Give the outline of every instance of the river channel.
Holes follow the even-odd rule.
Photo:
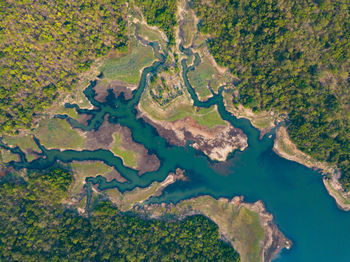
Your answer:
[[[87,126],[83,126],[73,120],[68,118],[72,126],[86,130],[98,129],[107,113],[109,117],[107,121],[129,127],[134,141],[142,144],[152,153],[156,154],[162,163],[159,170],[139,176],[135,170],[125,167],[120,159],[107,150],[87,151],[61,150],[49,150],[40,145],[40,141],[36,140],[43,153],[42,157],[31,162],[27,162],[18,148],[12,150],[21,154],[21,161],[10,163],[14,168],[43,169],[53,165],[58,161],[68,163],[74,160],[102,160],[108,165],[113,166],[127,179],[128,183],[121,183],[114,181],[108,183],[103,177],[88,178],[88,182],[98,184],[100,190],[116,187],[121,191],[130,190],[137,186],[146,187],[154,181],[161,181],[178,167],[186,171],[187,181],[178,181],[166,188],[161,196],[150,199],[149,203],[171,202],[176,203],[182,200],[201,195],[210,195],[216,198],[223,197],[230,198],[243,195],[248,203],[262,199],[268,212],[274,214],[274,220],[279,228],[293,243],[291,250],[285,250],[273,261],[280,262],[307,262],[311,261],[326,262],[350,262],[350,214],[338,209],[334,201],[328,194],[322,182],[322,176],[318,173],[301,165],[281,158],[272,151],[274,135],[270,139],[267,134],[259,140],[259,131],[252,127],[249,121],[244,119],[237,119],[225,110],[222,97],[223,88],[215,95],[206,102],[199,101],[187,78],[188,70],[192,70],[199,62],[199,56],[195,60],[194,65],[187,67],[187,59],[182,59],[183,75],[186,86],[196,106],[203,107],[208,107],[216,104],[221,117],[237,128],[241,128],[248,137],[248,148],[241,152],[236,151],[224,162],[211,161],[203,154],[188,146],[180,147],[169,145],[165,139],[159,136],[155,128],[146,123],[142,118],[137,118],[137,110],[135,109],[145,88],[148,74],[155,71],[164,63],[166,54],[160,54],[158,45],[153,42],[152,46],[157,53],[158,61],[143,70],[139,83],[139,87],[135,91],[132,99],[126,100],[123,94],[116,98],[111,92],[106,103],[100,103],[94,99],[93,82],[84,92],[95,108],[91,110],[80,109],[77,105],[66,105],[70,107],[75,107],[78,113],[93,115]],[[191,50],[181,49],[187,55],[192,55]]]

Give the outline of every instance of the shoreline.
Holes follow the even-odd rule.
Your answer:
[[[208,218],[218,225],[219,229],[220,238],[226,242],[230,243],[233,247],[240,255],[243,262],[254,261],[267,262],[272,260],[281,250],[285,248],[289,250],[292,245],[292,241],[286,238],[284,235],[273,222],[273,215],[267,212],[263,203],[261,200],[254,203],[247,203],[243,201],[243,196],[237,196],[232,199],[222,198],[216,199],[208,195],[206,195],[183,200],[176,204],[156,204],[146,205],[136,211],[148,218],[165,219],[165,215],[170,215],[173,219],[182,220],[189,216],[198,215],[202,215]],[[240,230],[246,224],[237,224],[242,222],[239,217],[243,217],[246,223],[247,217],[251,218],[256,215],[258,216],[258,222],[263,232],[263,239],[258,240],[256,231],[249,231],[252,235],[248,238],[242,237]],[[258,245],[259,253],[254,256],[250,253],[252,246],[251,240],[256,242],[252,244]],[[246,215],[241,216],[241,212]]]
[[[330,178],[323,177],[323,182],[329,195],[330,195],[334,198],[338,208],[346,212],[350,210],[350,193],[345,193],[343,190],[341,185],[337,179],[338,178],[333,177],[329,179]]]
[[[310,156],[299,150],[296,146],[290,139],[286,129],[283,125],[276,130],[276,138],[274,142],[273,151],[278,155],[283,158],[296,162],[305,166],[321,172],[323,176],[323,182],[326,189],[329,195],[334,198],[338,207],[339,208],[345,211],[350,211],[350,193],[345,193],[341,185],[338,180],[340,175],[339,171],[335,168],[329,165],[325,162],[318,161],[314,159]],[[326,174],[331,177],[327,178]]]
[[[140,104],[136,107],[138,111],[138,117],[144,118],[144,121],[156,128],[160,136],[166,139],[171,144],[185,147],[188,141],[193,141],[190,147],[192,147],[208,156],[212,161],[225,161],[231,152],[238,150],[243,151],[248,145],[246,136],[241,129],[236,128],[230,125],[222,126],[217,126],[213,128],[202,126],[195,120],[189,116],[172,122],[156,120],[150,117],[148,113],[144,110],[143,110]]]

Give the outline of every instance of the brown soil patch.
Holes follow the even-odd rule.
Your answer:
[[[122,177],[120,173],[114,169],[112,169],[114,170],[104,175],[104,178],[105,176],[107,182],[112,182],[110,181],[115,180],[121,183],[127,182],[127,180],[123,177]]]
[[[101,80],[97,82],[97,83],[93,88],[96,93],[95,97],[95,101],[96,100],[101,103],[106,102],[106,98],[110,92],[107,91],[112,90],[112,91],[117,98],[121,93],[124,93],[125,99],[129,100],[133,97],[132,92],[132,90],[136,87],[128,84],[118,80],[109,81],[108,83],[102,80]]]
[[[78,122],[79,123],[83,125],[88,125],[88,121],[92,118],[92,115],[86,114],[79,114],[79,116],[77,120]]]
[[[247,146],[247,137],[242,130],[229,125],[225,126],[218,126],[211,129],[207,127],[199,125],[192,117],[186,117],[181,120],[177,120],[173,122],[159,121],[152,120],[143,114],[142,115],[146,122],[147,122],[156,128],[160,136],[164,137],[171,144],[179,146],[185,146],[187,141],[194,141],[191,145],[194,148],[201,151],[210,157],[212,160],[225,161],[229,154],[236,149],[244,150]]]
[[[137,165],[134,169],[138,170],[140,175],[144,174],[144,173],[158,170],[160,166],[160,162],[156,155],[152,154],[153,155],[148,154],[148,150],[141,144],[134,142],[131,135],[131,131],[127,127],[116,124],[112,124],[108,122],[108,115],[106,115],[102,124],[98,130],[94,131],[82,132],[86,139],[85,145],[87,150],[95,150],[100,149],[111,150],[114,140],[113,133],[118,133],[120,137],[121,146],[127,150],[131,150],[137,153]]]

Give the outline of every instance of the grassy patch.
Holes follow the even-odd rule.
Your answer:
[[[112,146],[111,151],[116,155],[122,158],[123,162],[126,166],[132,167],[136,167],[137,163],[137,153],[133,151],[129,150],[125,150],[121,145],[120,137],[116,132],[114,135],[114,142]]]
[[[240,242],[245,243],[244,247],[242,247],[241,252],[245,253],[247,260],[245,261],[260,261],[260,257],[261,245],[264,239],[264,231],[261,226],[259,217],[257,213],[251,211],[244,207],[242,207],[239,211],[238,215],[233,223],[234,224],[233,228],[233,232],[232,232],[236,239],[239,239]]]
[[[189,72],[188,74],[189,80],[192,86],[195,90],[200,100],[204,100],[211,96],[211,93],[209,89],[208,82],[208,81],[212,80],[215,76],[216,72],[215,68],[206,60],[208,59],[204,59],[195,69],[195,70]]]
[[[239,253],[241,255],[242,261],[260,261],[260,254],[264,239],[264,230],[260,223],[260,219],[258,213],[254,212],[243,206],[238,208],[233,205],[226,199],[221,199],[217,200],[209,196],[204,196],[196,198],[182,201],[171,212],[181,213],[185,210],[190,209],[198,211],[212,220],[219,226],[219,231],[232,243],[234,247]]]
[[[149,41],[153,42],[154,41],[161,41],[162,39],[161,35],[158,31],[154,30],[145,24],[139,23],[137,24],[137,28],[139,35],[143,38],[144,38]]]
[[[143,93],[140,102],[141,108],[149,114],[152,118],[157,120],[174,121],[182,119],[188,116],[196,120],[200,125],[207,126],[208,128],[212,128],[218,125],[226,125],[226,123],[220,116],[215,106],[208,108],[200,108],[198,112],[196,110],[188,93],[186,89],[183,89],[183,95],[179,96],[170,103],[164,106],[161,106],[153,101],[151,96],[147,88]]]
[[[185,13],[185,22],[183,26],[184,38],[184,46],[190,46],[192,43],[197,32],[197,27],[195,23],[193,15],[191,11]]]
[[[342,194],[332,186],[332,184],[330,180],[324,180],[324,183],[326,183],[326,186],[328,190],[332,192],[333,195],[335,195],[335,197],[345,205],[350,205],[350,196],[346,196]]]
[[[72,169],[74,176],[74,181],[71,186],[70,191],[72,196],[74,196],[78,194],[82,188],[86,178],[89,177],[95,177],[98,175],[102,175],[102,176],[112,171],[113,171],[113,167],[108,166],[102,162],[100,161],[83,161],[79,162],[75,161],[70,164],[70,168]]]
[[[117,204],[118,208],[123,211],[126,211],[131,209],[136,203],[140,203],[146,200],[156,193],[161,187],[161,183],[155,182],[154,181],[151,185],[145,188],[136,188],[130,191],[127,191],[122,194],[116,188],[107,190],[105,191],[112,201]]]
[[[129,52],[125,54],[121,54],[120,56],[115,58],[111,58],[105,61],[99,70],[104,73],[105,78],[109,80],[119,80],[129,84],[137,85],[139,81],[141,73],[141,70],[143,67],[151,65],[155,58],[153,52],[152,48],[149,46],[144,46],[134,40],[131,45]]]
[[[32,150],[36,152],[40,152],[41,151],[36,144],[31,135],[19,135],[11,136],[5,135],[3,138],[3,143],[4,141],[7,145],[14,146],[18,146],[21,150],[25,152],[26,156],[28,161],[31,161],[35,159],[36,158],[35,155],[30,154],[27,152],[26,151],[31,149]]]
[[[47,148],[66,149],[81,149],[84,145],[84,138],[76,130],[72,129],[70,125],[63,119],[52,118],[50,119],[44,119],[39,123],[39,127],[34,131],[35,136],[39,139],[41,144]]]
[[[4,163],[8,163],[12,161],[17,161],[19,158],[20,157],[16,154],[11,153],[11,151],[9,150],[5,150],[7,149],[0,148],[0,162]]]

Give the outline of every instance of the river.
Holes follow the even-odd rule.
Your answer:
[[[165,139],[159,136],[155,128],[146,123],[142,118],[136,118],[137,112],[135,108],[139,101],[146,84],[147,74],[156,70],[164,63],[165,55],[158,55],[159,61],[154,62],[152,66],[144,69],[139,84],[139,88],[135,91],[132,99],[126,101],[123,95],[115,98],[111,93],[106,103],[100,103],[94,99],[93,82],[84,92],[96,109],[90,110],[81,109],[76,105],[66,105],[76,108],[78,113],[91,114],[92,118],[87,127],[83,126],[71,119],[67,119],[73,126],[86,130],[97,129],[103,121],[105,115],[109,114],[109,122],[118,123],[131,129],[133,138],[137,142],[142,144],[152,153],[156,154],[161,161],[161,166],[159,170],[139,176],[135,170],[125,167],[120,159],[114,156],[111,152],[103,150],[90,151],[56,150],[49,150],[40,145],[40,141],[36,140],[43,152],[42,157],[31,162],[26,161],[23,154],[17,149],[11,150],[21,154],[21,161],[10,163],[14,168],[43,169],[54,165],[57,160],[68,163],[74,160],[102,160],[107,164],[115,167],[130,183],[121,183],[114,181],[108,183],[103,177],[89,178],[88,182],[98,184],[100,190],[116,187],[121,191],[129,190],[137,186],[145,187],[154,181],[164,180],[168,173],[175,171],[176,167],[186,170],[187,181],[179,181],[167,187],[161,196],[150,199],[147,203],[173,202],[173,203],[196,196],[208,194],[216,198],[221,197],[231,198],[235,196],[244,195],[245,201],[252,202],[262,199],[268,212],[274,214],[274,221],[282,232],[294,243],[291,250],[285,250],[273,261],[280,262],[301,262],[305,261],[332,262],[350,262],[350,214],[338,209],[334,201],[328,194],[322,182],[322,178],[320,174],[297,163],[289,161],[278,156],[272,151],[274,135],[270,138],[266,136],[260,140],[258,130],[252,127],[249,121],[244,119],[237,119],[225,110],[221,93],[223,89],[206,102],[200,102],[187,79],[187,73],[192,67],[187,68],[186,59],[182,60],[184,81],[196,106],[207,107],[216,104],[221,117],[236,127],[241,128],[248,137],[248,148],[241,152],[233,152],[226,162],[221,163],[209,160],[205,155],[188,146],[186,148],[169,145]],[[154,50],[159,52],[159,47],[153,43]],[[199,62],[198,57],[193,67]]]

